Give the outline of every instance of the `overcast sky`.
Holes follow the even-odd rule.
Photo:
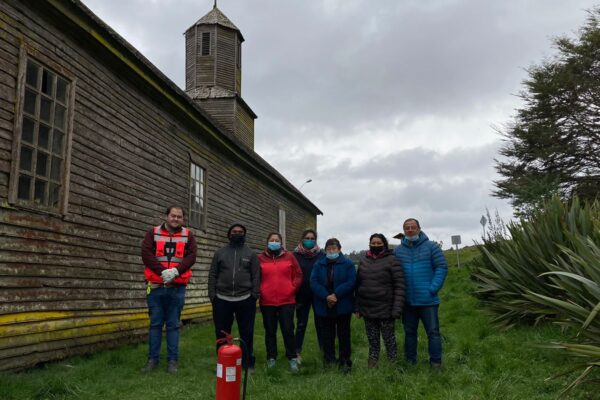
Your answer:
[[[513,215],[509,204],[491,196],[497,176],[493,167],[501,139],[496,129],[509,121],[521,103],[517,96],[528,67],[554,54],[552,38],[561,35],[573,36],[595,2],[580,0],[284,0],[219,0],[218,7],[240,29],[244,37],[242,96],[258,116],[255,126],[255,150],[297,187],[312,179],[301,191],[325,213],[317,222],[321,245],[327,237],[338,236],[345,251],[367,249],[370,233],[381,232],[390,237],[401,231],[402,223],[407,217],[417,217],[428,236],[449,246],[451,235],[461,234],[464,246],[481,237],[480,219],[487,208],[508,220]],[[184,85],[184,31],[213,8],[213,0],[83,0],[87,6],[143,54],[182,89]]]

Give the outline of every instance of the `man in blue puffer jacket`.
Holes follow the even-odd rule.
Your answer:
[[[419,222],[413,218],[405,220],[403,225],[404,235],[401,245],[395,249],[395,254],[404,269],[406,297],[403,315],[403,324],[405,332],[405,340],[404,347],[406,360],[413,365],[417,363],[417,344],[419,319],[423,322],[429,341],[429,349],[430,363],[433,368],[441,368],[442,354],[442,346],[439,325],[438,310],[440,302],[438,292],[442,287],[448,272],[447,262],[439,246],[428,239],[427,235],[421,231]]]

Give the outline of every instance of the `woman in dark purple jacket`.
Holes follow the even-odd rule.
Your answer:
[[[296,295],[296,329],[295,336],[297,356],[299,362],[301,362],[301,354],[306,330],[310,311],[313,300],[313,294],[310,285],[310,278],[314,263],[324,256],[324,253],[317,244],[317,234],[315,230],[311,229],[307,229],[302,234],[302,238],[298,245],[294,251],[294,255],[302,270],[303,276],[303,280],[300,288]],[[315,326],[319,347],[322,347],[320,331],[316,316],[314,316]]]

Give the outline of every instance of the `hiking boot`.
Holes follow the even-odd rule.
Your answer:
[[[299,371],[299,365],[298,360],[297,358],[293,358],[289,360],[290,371],[293,373],[298,373]]]
[[[267,368],[270,369],[274,368],[276,364],[276,360],[272,358],[271,358],[267,360]]]
[[[150,359],[146,362],[148,363],[142,368],[142,372],[146,372],[144,373],[150,372],[156,369],[158,365],[158,360]]]
[[[369,358],[368,361],[368,367],[369,369],[376,368],[378,364],[378,360],[377,359]]]
[[[168,361],[167,369],[168,373],[174,374],[178,372],[178,364],[176,360],[172,360]]]

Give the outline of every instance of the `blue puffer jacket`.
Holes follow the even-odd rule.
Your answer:
[[[327,289],[327,265],[328,259],[322,256],[314,265],[311,274],[310,283],[314,295],[313,300],[315,315],[322,317],[332,317],[338,315],[342,315],[351,314],[354,310],[354,290],[356,279],[356,270],[353,262],[340,253],[340,254],[334,265],[333,291],[338,299],[336,306],[332,309],[328,309],[326,297],[332,293]]]
[[[395,254],[399,260],[404,270],[406,291],[406,304],[414,306],[427,306],[440,304],[438,293],[442,287],[448,272],[448,268],[446,260],[439,246],[435,243],[429,240],[427,236],[424,232],[420,232],[419,238],[416,242],[412,242],[404,238],[401,246],[396,247]]]

